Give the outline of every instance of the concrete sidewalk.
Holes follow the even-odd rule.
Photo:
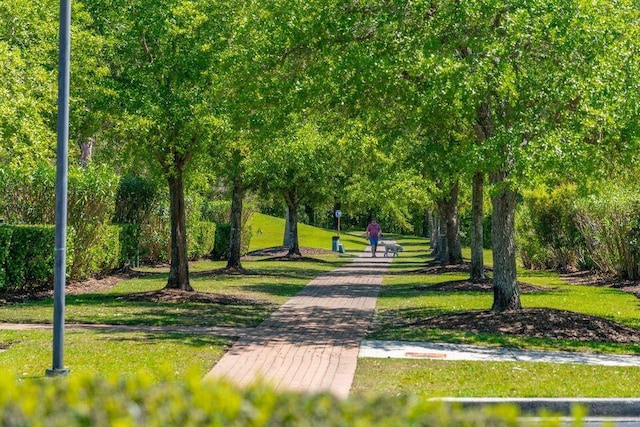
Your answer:
[[[361,340],[365,335],[373,317],[378,293],[382,278],[392,259],[383,257],[372,258],[369,252],[364,252],[351,263],[316,278],[259,326],[238,340],[207,375],[205,379],[224,378],[240,385],[246,385],[257,380],[264,380],[280,390],[311,392],[328,391],[339,397],[347,397],[354,377]]]
[[[366,358],[392,358],[415,359],[427,359],[453,361],[465,360],[470,361],[515,362],[534,362],[580,364],[610,366],[640,366],[640,356],[607,354],[549,351],[521,350],[497,347],[489,347],[440,343],[431,343],[392,341],[372,341],[362,340],[360,348],[359,357]]]

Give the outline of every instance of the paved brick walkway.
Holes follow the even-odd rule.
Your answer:
[[[207,375],[204,379],[225,378],[240,385],[246,385],[258,380],[263,380],[282,390],[311,392],[328,391],[339,397],[347,397],[354,377],[360,344],[372,319],[380,284],[391,260],[380,255],[375,259],[366,251],[351,263],[316,278],[259,326],[238,340]]]

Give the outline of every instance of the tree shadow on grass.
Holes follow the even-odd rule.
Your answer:
[[[298,279],[312,279],[318,275],[327,272],[324,270],[318,270],[309,268],[305,269],[293,266],[294,267],[282,266],[274,266],[270,267],[237,270],[237,269],[230,270],[226,269],[206,270],[195,273],[191,273],[191,276],[195,278],[218,277],[258,277],[262,276],[267,277],[276,277]]]
[[[266,283],[264,284],[256,284],[233,286],[240,291],[249,291],[259,293],[264,293],[275,296],[286,297],[292,297],[302,290],[306,286],[304,285],[292,283],[286,283],[270,284]]]
[[[67,322],[72,323],[104,323],[118,325],[186,326],[213,326],[254,327],[276,310],[277,305],[266,301],[233,296],[169,290],[127,294],[89,294],[79,295],[69,299],[67,303]],[[171,294],[179,294],[186,295],[187,300],[175,297]],[[168,298],[162,297],[169,294]]]
[[[108,341],[127,342],[155,343],[174,342],[196,348],[201,348],[213,346],[218,346],[225,347],[231,345],[235,339],[210,334],[194,333],[162,332],[137,332],[133,334],[129,332],[123,333],[115,333],[112,331],[96,331],[97,334],[106,335],[104,339]],[[125,334],[128,336],[121,336]]]

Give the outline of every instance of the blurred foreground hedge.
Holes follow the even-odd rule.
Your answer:
[[[172,380],[153,382],[144,375],[109,379],[75,375],[71,373],[69,377],[18,382],[8,374],[0,375],[0,425],[5,426],[131,426],[512,426],[519,425],[517,409],[510,407],[501,407],[471,412],[414,397],[387,397],[340,400],[328,394],[304,395],[289,393],[277,393],[268,387],[258,386],[242,391],[227,384],[218,382],[204,382],[196,375],[180,383]]]

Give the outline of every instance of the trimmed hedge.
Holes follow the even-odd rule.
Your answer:
[[[97,274],[105,273],[120,268],[124,265],[122,251],[122,243],[120,239],[122,234],[120,225],[98,225],[93,230],[93,242],[81,252],[76,253],[71,267],[70,276],[75,280],[82,280]]]
[[[13,228],[6,225],[0,225],[0,289],[4,288],[8,285],[7,278],[6,265],[6,261],[10,252],[10,247],[11,239],[13,232]]]
[[[46,288],[53,289],[54,267],[54,254],[55,227],[46,225],[21,226],[5,225],[1,227],[0,238],[0,273],[0,288],[7,289],[35,290]],[[73,245],[74,237],[74,232],[72,228],[67,228],[66,260],[68,268],[73,261],[74,249]]]
[[[517,407],[509,406],[492,407],[481,410],[463,410],[458,407],[438,402],[429,402],[417,397],[396,396],[361,399],[340,400],[328,394],[303,395],[291,393],[278,393],[267,387],[255,386],[243,391],[222,382],[204,382],[195,376],[182,382],[172,381],[152,382],[142,375],[110,379],[77,375],[45,381],[17,381],[9,375],[1,375],[0,380],[0,425],[7,427],[37,425],[73,427],[78,426],[257,426],[486,426],[520,426]]]

